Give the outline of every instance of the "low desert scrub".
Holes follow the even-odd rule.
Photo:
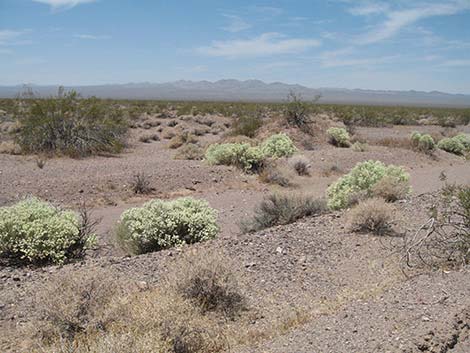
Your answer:
[[[178,149],[174,157],[175,159],[186,160],[202,160],[204,157],[204,151],[202,148],[195,144],[186,144],[188,145],[184,145]]]
[[[120,110],[107,107],[99,99],[93,98],[81,99],[75,91],[64,93],[59,90],[59,96],[45,99],[27,99],[26,108],[17,113],[17,118],[20,124],[20,130],[16,136],[16,141],[25,153],[39,153],[62,154],[74,157],[84,157],[90,155],[102,153],[118,153],[125,145],[128,127],[128,123],[123,117]]]
[[[233,319],[246,309],[246,300],[241,293],[241,284],[233,270],[237,266],[220,254],[215,252],[189,251],[179,262],[180,266],[173,268],[167,277],[168,286],[173,288],[184,298],[189,300],[202,310],[203,313],[212,312],[220,313],[225,317]]]
[[[394,211],[393,206],[381,198],[372,198],[360,202],[350,210],[348,214],[349,220],[349,226],[352,231],[363,232],[371,232],[378,235],[383,234],[391,229],[391,222],[393,221]]]
[[[352,150],[356,152],[363,152],[367,151],[369,147],[367,143],[365,143],[357,141],[352,146]]]
[[[146,134],[148,135],[143,135],[139,137],[139,141],[145,143],[151,143],[153,141],[159,141],[160,139],[158,135],[159,134]]]
[[[421,134],[418,132],[413,132],[410,138],[413,148],[419,151],[427,154],[431,154],[435,151],[436,147],[436,144],[432,136],[428,134]]]
[[[291,185],[292,174],[290,176],[289,170],[284,167],[276,160],[269,160],[264,163],[263,170],[259,173],[259,179],[263,182],[269,184],[273,184],[278,185],[282,187],[287,187]]]
[[[319,95],[315,98],[313,102],[309,103],[302,100],[302,97],[294,92],[290,92],[287,98],[287,102],[284,107],[284,115],[288,124],[297,127],[302,131],[306,133],[311,133],[310,124],[310,119],[309,115],[312,110],[312,106],[319,100],[321,96]]]
[[[403,261],[410,267],[417,266],[421,266],[433,268],[453,266],[458,267],[464,266],[470,264],[470,186],[463,186],[447,185],[442,190],[439,200],[432,208],[429,220],[425,223],[414,233],[407,234],[405,238],[403,250]]]
[[[253,147],[246,143],[241,144],[235,143],[226,143],[222,144],[214,144],[210,145],[205,154],[205,158],[208,163],[212,165],[233,165],[247,172],[255,172],[261,170],[265,158],[261,150],[257,147]]]
[[[0,142],[0,154],[5,154],[18,155],[22,153],[21,147],[13,141],[4,141]]]
[[[470,152],[470,135],[461,133],[451,138],[445,138],[439,141],[437,145],[438,148],[450,153],[458,155],[463,155],[466,153]]]
[[[206,201],[189,198],[182,198],[168,201],[157,199],[145,203],[142,207],[132,208],[122,213],[116,233],[119,242],[123,248],[131,253],[139,254],[156,251],[185,244],[190,244],[214,238],[218,232],[217,219],[217,212],[209,206]]]
[[[131,190],[136,194],[148,194],[153,190],[151,186],[150,187],[150,182],[149,178],[145,173],[141,172],[140,173],[136,173],[130,183]]]
[[[172,129],[168,129],[164,130],[162,128],[162,138],[168,140],[169,140],[176,136],[176,134]]]
[[[289,166],[300,176],[306,176],[310,175],[310,161],[305,156],[301,155],[296,155],[292,157],[288,160],[288,162]]]
[[[297,149],[292,141],[287,135],[283,133],[272,135],[261,143],[260,148],[263,154],[267,158],[272,158],[291,157],[297,150]]]
[[[373,142],[373,144],[381,146],[383,146],[391,148],[395,148],[412,149],[413,147],[410,139],[408,138],[387,137],[383,138]]]
[[[163,276],[157,287],[138,288],[128,279],[126,285],[122,278],[116,280],[115,275],[101,271],[90,276],[80,273],[69,276],[62,276],[37,293],[36,307],[39,307],[42,315],[31,327],[36,341],[30,351],[43,351],[84,353],[95,352],[112,353],[116,352],[165,353],[220,353],[230,351],[231,342],[236,342],[242,334],[231,328],[233,324],[241,326],[245,323],[240,317],[249,307],[233,264],[221,255],[213,252],[190,252],[174,262],[169,273]]]
[[[408,194],[410,190],[409,184],[409,174],[404,171],[402,167],[398,167],[393,165],[386,165],[379,161],[369,161],[359,163],[347,174],[339,179],[336,183],[332,184],[327,190],[328,207],[332,209],[339,209],[347,207],[352,204],[355,200],[374,196],[374,188],[382,179],[387,178],[387,183],[394,186],[388,190],[403,190]],[[388,195],[388,199],[401,197],[403,195]]]
[[[263,201],[256,207],[252,219],[243,221],[240,226],[243,232],[253,232],[278,225],[282,225],[292,223],[299,219],[309,216],[320,214],[326,210],[326,206],[324,200],[319,200],[309,196],[292,195],[284,194],[271,194],[263,199]]]
[[[70,259],[82,257],[86,249],[90,248],[95,242],[95,237],[93,233],[95,222],[91,220],[90,215],[85,206],[81,209],[81,218],[73,212],[62,210],[44,201],[32,197],[23,200],[12,206],[0,208],[0,256],[21,262],[38,264],[51,263],[60,264]]]
[[[349,134],[345,128],[332,127],[327,130],[328,139],[331,144],[338,147],[350,147],[351,145]]]
[[[257,130],[261,127],[262,123],[261,119],[256,116],[248,115],[246,116],[242,116],[237,118],[233,124],[231,134],[234,135],[241,135],[246,136],[252,138],[256,135]]]
[[[177,135],[173,137],[170,141],[168,145],[168,148],[172,149],[176,149],[186,144],[194,144],[198,142],[196,137],[193,135],[187,132],[183,132],[183,133]]]

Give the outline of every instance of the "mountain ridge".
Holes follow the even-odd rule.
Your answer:
[[[409,90],[405,91],[393,90],[374,90],[357,88],[353,89],[328,87],[312,88],[297,84],[291,84],[280,82],[272,82],[268,83],[254,79],[241,81],[233,79],[223,79],[215,81],[204,81],[181,80],[161,83],[143,82],[132,82],[121,84],[84,85],[63,86],[67,89],[74,89],[84,96],[95,96],[103,98],[128,99],[192,100],[239,101],[248,101],[271,102],[285,101],[288,93],[292,91],[301,95],[304,100],[311,100],[321,93],[321,102],[326,103],[391,105],[420,105],[470,107],[470,95],[464,94],[455,94],[437,91],[425,91]],[[0,98],[13,98],[23,89],[25,85],[14,85],[12,86],[0,86]],[[59,85],[26,85],[32,88],[40,96],[50,96],[56,93]]]

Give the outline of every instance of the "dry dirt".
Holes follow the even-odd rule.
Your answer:
[[[305,219],[291,225],[276,227],[253,234],[240,234],[238,225],[265,195],[277,188],[260,183],[256,176],[244,174],[235,168],[221,166],[211,167],[203,161],[173,160],[175,151],[167,148],[168,139],[145,144],[138,141],[139,134],[156,132],[157,126],[150,129],[133,131],[132,145],[125,153],[114,157],[103,156],[78,160],[63,158],[49,159],[41,170],[37,165],[36,157],[0,154],[0,206],[7,205],[27,195],[35,195],[66,207],[76,208],[84,199],[92,207],[94,216],[102,219],[97,230],[99,247],[88,254],[84,261],[63,266],[49,266],[42,268],[18,268],[3,266],[0,271],[0,352],[18,351],[10,344],[20,337],[18,329],[36,315],[31,293],[43,282],[59,273],[73,274],[77,271],[92,271],[97,268],[105,268],[111,275],[122,276],[155,284],[182,250],[176,249],[132,257],[125,256],[113,242],[113,231],[122,211],[155,197],[166,198],[189,196],[206,199],[219,212],[220,236],[215,240],[193,246],[205,249],[220,249],[239,264],[238,271],[246,284],[250,305],[261,313],[253,322],[252,332],[264,332],[251,344],[233,348],[240,352],[470,352],[470,274],[468,270],[445,272],[420,273],[411,278],[404,277],[395,251],[401,242],[401,237],[379,237],[349,232],[345,225],[345,213],[337,212]],[[441,178],[444,173],[450,183],[470,184],[470,162],[439,150],[433,157],[404,148],[387,147],[372,144],[386,137],[405,138],[418,127],[399,126],[391,128],[356,128],[356,136],[371,143],[366,152],[356,152],[351,149],[336,148],[325,143],[316,143],[314,150],[302,152],[311,161],[311,176],[293,178],[293,186],[283,191],[308,193],[321,198],[327,186],[359,162],[372,159],[404,166],[411,176],[413,195],[409,200],[396,205],[401,215],[395,225],[398,234],[414,229],[426,219],[428,209],[435,200],[435,193],[443,184]],[[132,177],[137,171],[147,174],[154,189],[150,195],[136,196],[128,186]],[[427,126],[418,128],[434,134],[452,134],[437,126]],[[210,135],[199,138],[204,142],[216,141],[219,136]]]

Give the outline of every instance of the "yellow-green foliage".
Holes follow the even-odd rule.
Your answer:
[[[246,143],[241,144],[237,143],[228,143],[224,144],[212,144],[207,150],[205,154],[205,158],[210,165],[233,165],[245,170],[246,171],[253,171],[258,170],[264,159],[264,157],[261,151],[258,147],[253,147]]]
[[[80,228],[80,221],[73,212],[61,210],[45,202],[35,198],[28,198],[12,206],[0,208],[0,252],[1,256],[20,258],[27,261],[40,263],[45,262],[62,263],[79,248],[85,248],[93,244],[95,237],[83,238]]]
[[[297,150],[292,141],[286,134],[282,133],[276,134],[271,136],[262,143],[260,147],[262,152],[265,157],[270,158],[274,158],[289,157],[293,155]]]
[[[246,171],[258,171],[266,158],[273,158],[288,157],[294,154],[297,150],[292,141],[286,134],[280,133],[272,136],[267,139],[259,146],[254,147],[246,143],[236,143],[214,144],[209,147],[205,154],[205,158],[210,165],[234,165]]]
[[[462,133],[454,137],[453,138],[453,139],[458,141],[464,146],[465,152],[466,152],[470,151],[470,134],[466,134]]]
[[[379,161],[369,161],[359,163],[346,175],[341,178],[335,183],[330,186],[327,190],[328,207],[332,209],[340,209],[348,206],[354,198],[358,195],[365,197],[369,197],[373,195],[373,189],[375,185],[385,177],[393,179],[397,182],[408,185],[409,179],[409,175],[400,167],[392,165],[387,166],[383,163]]]
[[[198,200],[191,198],[181,198],[170,201],[166,201],[158,199],[153,200],[146,203],[141,207],[128,209],[121,215],[120,223],[117,230],[117,235],[119,240],[123,246],[132,252],[137,253],[145,253],[164,249],[183,244],[189,244],[204,241],[215,237],[218,232],[218,227],[216,222],[217,216],[217,212],[209,206],[207,202],[203,200]]]
[[[327,133],[330,143],[336,146],[341,147],[347,147],[351,146],[349,133],[343,128],[332,127],[327,130]]]
[[[445,138],[439,141],[437,147],[447,152],[452,153],[458,155],[462,155],[465,151],[465,147],[463,143],[458,138],[454,137],[455,138]]]
[[[436,146],[434,139],[428,134],[422,134],[418,132],[413,132],[410,137],[411,141],[413,147],[422,152],[429,153],[433,152],[435,150]]]

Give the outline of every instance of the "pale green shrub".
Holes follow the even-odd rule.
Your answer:
[[[0,256],[15,258],[34,263],[43,263],[47,262],[62,263],[68,258],[82,256],[84,250],[92,245],[95,240],[94,235],[89,233],[87,228],[74,212],[61,210],[48,203],[35,198],[28,198],[12,206],[0,208]]]
[[[271,136],[262,143],[260,147],[264,157],[273,158],[289,157],[293,155],[297,150],[297,149],[292,141],[287,135],[283,133],[279,133]]]
[[[121,216],[120,223],[117,230],[118,239],[123,247],[134,253],[144,253],[156,251],[184,244],[190,244],[207,240],[215,237],[218,232],[218,227],[216,222],[217,214],[215,210],[209,207],[206,201],[189,198],[181,198],[171,201],[167,201],[156,199],[145,203],[142,207],[134,208],[125,211]]]
[[[422,134],[418,132],[413,132],[410,137],[412,146],[419,151],[430,154],[431,153],[436,149],[436,145],[434,139],[428,134]]]
[[[373,196],[373,189],[375,185],[385,177],[393,179],[398,183],[407,185],[409,180],[409,175],[400,167],[392,165],[387,166],[379,161],[369,161],[359,163],[346,175],[341,178],[335,183],[330,186],[327,190],[328,207],[332,209],[340,209],[349,206],[356,196],[369,197]],[[410,187],[407,186],[408,192]]]
[[[205,158],[210,165],[233,165],[245,170],[246,171],[257,171],[261,166],[265,157],[259,148],[250,146],[251,145],[245,143],[241,144],[235,143],[228,143],[224,144],[212,144],[207,150],[205,154]]]
[[[359,142],[355,142],[352,146],[353,151],[358,152],[364,152],[368,150],[368,146],[369,147],[367,143],[363,143],[358,141]]]
[[[340,147],[350,147],[351,143],[350,142],[350,137],[348,132],[343,128],[332,127],[327,130],[327,134],[329,139],[329,142],[334,145]]]
[[[458,139],[454,138],[445,138],[439,141],[437,145],[438,148],[450,153],[452,153],[458,155],[462,155],[465,151],[465,147],[463,143]]]
[[[459,141],[464,147],[465,151],[470,151],[470,134],[466,134],[462,133],[452,138],[455,140]]]

